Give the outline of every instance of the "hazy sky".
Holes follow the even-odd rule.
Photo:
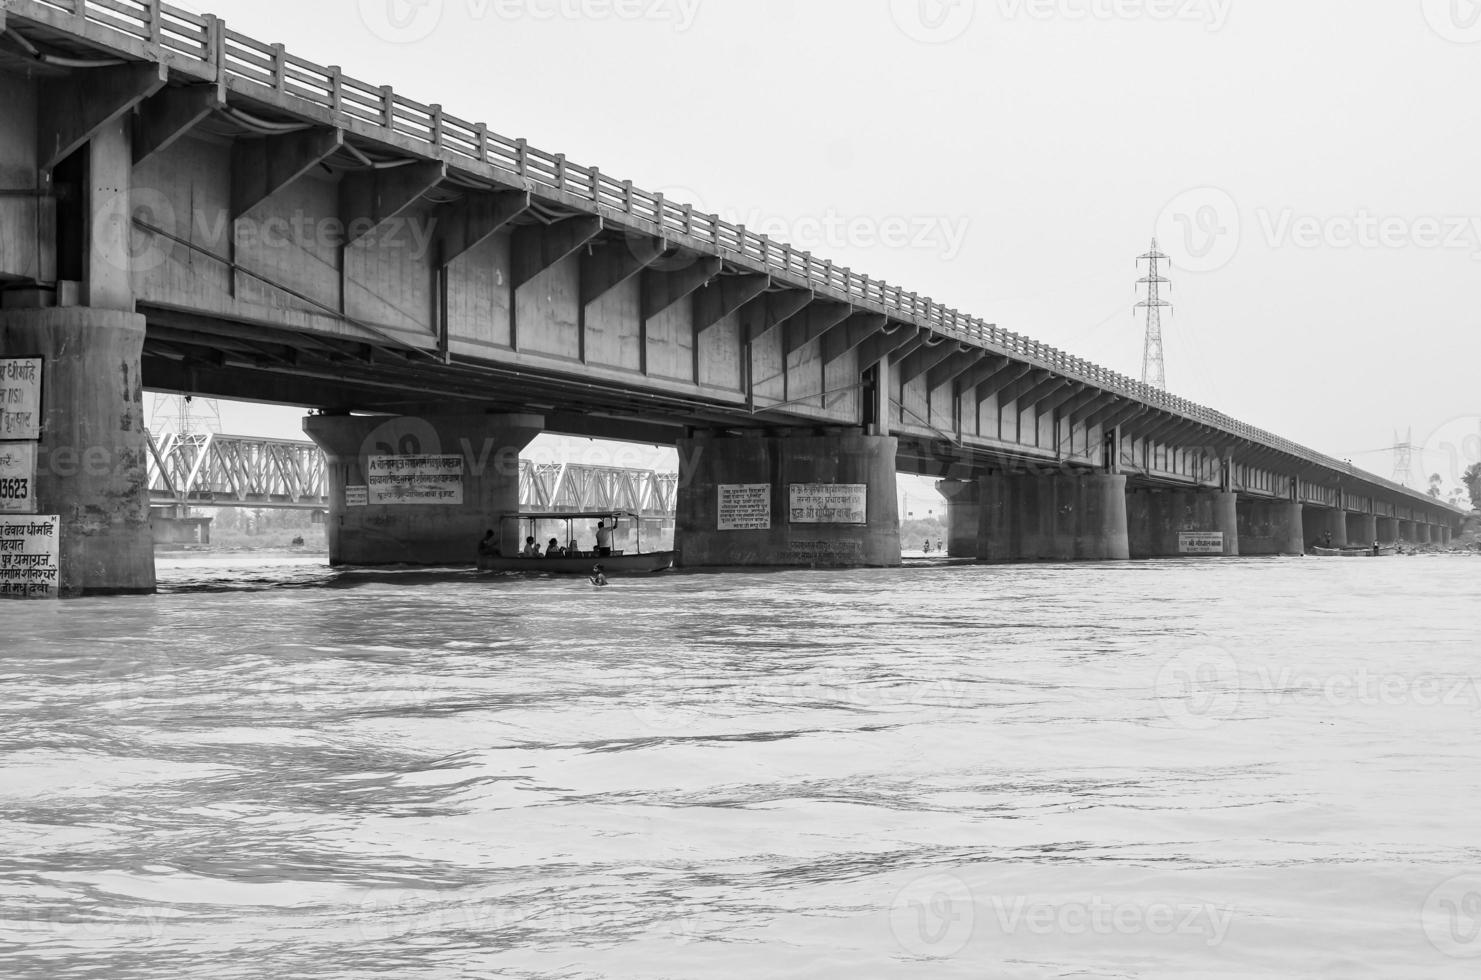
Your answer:
[[[653,190],[662,190],[868,273],[1139,377],[1143,322],[1134,318],[1136,259],[1156,233],[1173,260],[1175,314],[1165,323],[1169,389],[1387,476],[1395,429],[1431,447],[1416,469],[1439,470],[1441,441],[1480,458],[1481,182],[1481,115],[1472,107],[1481,82],[1481,5],[1469,0],[705,0],[222,0],[205,6],[236,29],[424,101]]]

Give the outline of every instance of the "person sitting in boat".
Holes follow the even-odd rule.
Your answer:
[[[607,557],[611,555],[612,545],[612,530],[606,526],[604,521],[599,521],[595,529],[596,541],[595,554],[599,557]]]
[[[577,541],[574,537],[568,542],[566,549],[566,555],[569,557],[580,557],[580,552]]]
[[[528,536],[522,553],[522,557],[529,558],[537,558],[541,557],[541,553],[540,548],[533,536]]]
[[[545,555],[546,558],[554,558],[563,557],[563,552],[559,544],[558,539],[552,537],[547,544]]]
[[[1326,531],[1323,537],[1323,546],[1330,549],[1333,545],[1333,536],[1331,531]]]
[[[593,568],[592,572],[589,578],[590,583],[595,586],[606,586],[608,581],[604,573],[604,569],[601,564],[597,564]]]
[[[477,552],[480,557],[497,557],[500,553],[500,546],[494,530],[490,529],[482,540],[478,544]]]

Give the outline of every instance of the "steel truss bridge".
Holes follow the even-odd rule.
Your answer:
[[[232,507],[327,510],[328,501],[325,456],[312,442],[205,433],[168,433],[148,435],[148,477],[153,506]],[[520,509],[527,512],[573,510],[626,510],[654,519],[671,519],[675,513],[678,474],[628,468],[520,460]]]

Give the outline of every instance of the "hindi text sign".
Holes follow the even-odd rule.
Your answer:
[[[1179,532],[1179,554],[1211,554],[1222,555],[1225,549],[1223,532]]]
[[[40,439],[42,363],[41,358],[0,358],[0,440],[35,440]]]
[[[464,502],[463,457],[459,455],[420,455],[416,456],[370,456],[368,462],[368,503],[376,505],[460,505]]]
[[[867,505],[868,487],[864,484],[790,484],[789,489],[790,517],[791,523],[824,524],[867,524]]]
[[[729,485],[721,483],[718,487],[718,505],[717,530],[723,531],[744,530],[769,530],[771,526],[771,485],[765,484]]]
[[[0,597],[19,598],[55,598],[58,594],[60,579],[59,542],[60,516],[17,518],[0,518]]]
[[[369,488],[365,485],[346,485],[345,490],[345,507],[366,507],[369,502]]]

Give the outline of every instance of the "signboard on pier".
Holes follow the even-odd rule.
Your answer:
[[[0,443],[0,515],[11,514],[33,514],[37,511],[35,482],[37,452],[35,443],[27,442]]]
[[[59,548],[60,516],[41,516],[24,518],[0,518],[0,598],[55,598],[59,594],[60,574]]]
[[[368,503],[374,505],[461,505],[464,501],[464,461],[461,455],[413,455],[409,456],[371,456],[368,460]]]
[[[867,525],[867,484],[790,484],[789,489],[790,522],[794,523]]]
[[[1222,555],[1225,549],[1223,532],[1179,532],[1179,554],[1209,554]]]
[[[344,491],[345,503],[346,507],[363,507],[369,504],[369,488],[365,485],[347,485]]]
[[[748,530],[769,530],[771,526],[771,486],[766,484],[732,485],[720,484],[718,488],[718,506],[717,529],[721,531]]]
[[[40,439],[42,364],[41,358],[0,358],[0,440],[35,440]]]

